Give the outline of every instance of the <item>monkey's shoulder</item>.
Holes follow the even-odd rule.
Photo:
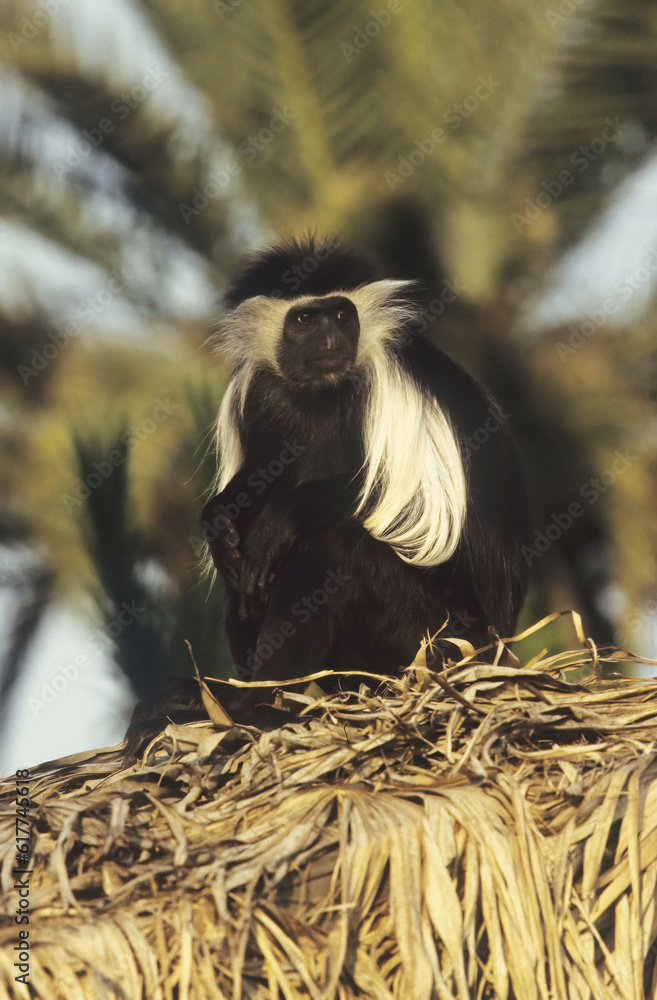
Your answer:
[[[405,345],[401,353],[401,360],[415,381],[419,388],[434,396],[437,400],[449,409],[477,420],[492,407],[497,409],[497,404],[491,393],[478,379],[456,360],[421,335],[414,335]]]

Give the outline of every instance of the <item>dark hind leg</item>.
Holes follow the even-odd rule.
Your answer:
[[[336,539],[332,536],[328,552],[320,537],[312,537],[313,545],[304,542],[294,547],[277,575],[259,633],[253,661],[253,680],[287,680],[338,665],[331,662],[331,656],[340,622],[344,614],[348,580],[330,557],[334,554]]]
[[[276,578],[259,635],[254,666],[254,679],[286,680],[323,669],[362,670],[373,673],[396,673],[413,659],[422,638],[434,620],[440,624],[446,616],[429,576],[403,562],[389,546],[375,540],[357,523],[349,522],[307,536],[292,548]]]
[[[249,666],[255,653],[262,621],[253,618],[241,619],[239,613],[240,596],[234,591],[227,588],[224,598],[224,628],[233,660],[235,673],[239,680],[248,680],[252,678],[253,668]]]
[[[487,640],[487,621],[478,604],[474,604],[469,588],[463,586],[449,565],[437,573],[412,566],[400,559],[389,546],[372,538],[360,525],[351,522],[303,536],[295,543],[276,574],[255,646],[251,646],[247,666],[253,681],[286,681],[325,669],[363,671],[371,674],[396,675],[413,661],[423,637],[432,636],[448,621],[442,635],[468,639],[478,645]],[[454,644],[438,641],[436,648],[452,656],[459,655]],[[332,686],[329,679],[320,683],[325,688]],[[267,696],[260,692],[258,696],[263,701]],[[353,682],[339,681],[343,686]]]

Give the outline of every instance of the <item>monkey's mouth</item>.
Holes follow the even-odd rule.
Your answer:
[[[320,357],[314,358],[309,361],[309,367],[321,372],[329,372],[333,373],[339,371],[346,371],[348,363],[348,359],[340,355],[323,355]]]

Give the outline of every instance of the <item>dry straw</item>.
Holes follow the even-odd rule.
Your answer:
[[[600,677],[599,666],[629,659],[621,650],[598,652],[575,621],[582,648],[521,665],[502,642],[491,665],[461,642],[444,670],[424,648],[412,668],[377,691],[378,678],[363,676],[360,692],[319,697],[286,694],[279,703],[291,712],[273,732],[230,724],[208,686],[205,699],[214,721],[169,726],[151,742],[139,765],[123,767],[119,748],[53,762],[33,771],[34,828],[29,988],[14,984],[15,896],[11,871],[15,858],[13,780],[7,782],[0,838],[3,866],[0,997],[189,1000],[256,998],[279,1000],[480,998],[634,1000],[655,995],[657,938],[657,681]],[[588,667],[587,679],[569,684],[565,671]]]

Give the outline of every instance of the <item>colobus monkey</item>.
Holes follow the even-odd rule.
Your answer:
[[[218,347],[234,368],[219,414],[217,432],[219,467],[215,495],[203,511],[202,522],[214,565],[225,581],[225,625],[238,676],[256,680],[292,679],[323,668],[394,673],[412,661],[423,636],[435,633],[449,620],[442,636],[463,637],[480,646],[490,642],[489,626],[502,635],[511,635],[525,590],[525,567],[519,551],[528,531],[523,477],[502,411],[469,374],[415,331],[420,318],[412,282],[385,279],[364,259],[337,241],[310,239],[273,246],[256,255],[230,291],[217,336]]]

